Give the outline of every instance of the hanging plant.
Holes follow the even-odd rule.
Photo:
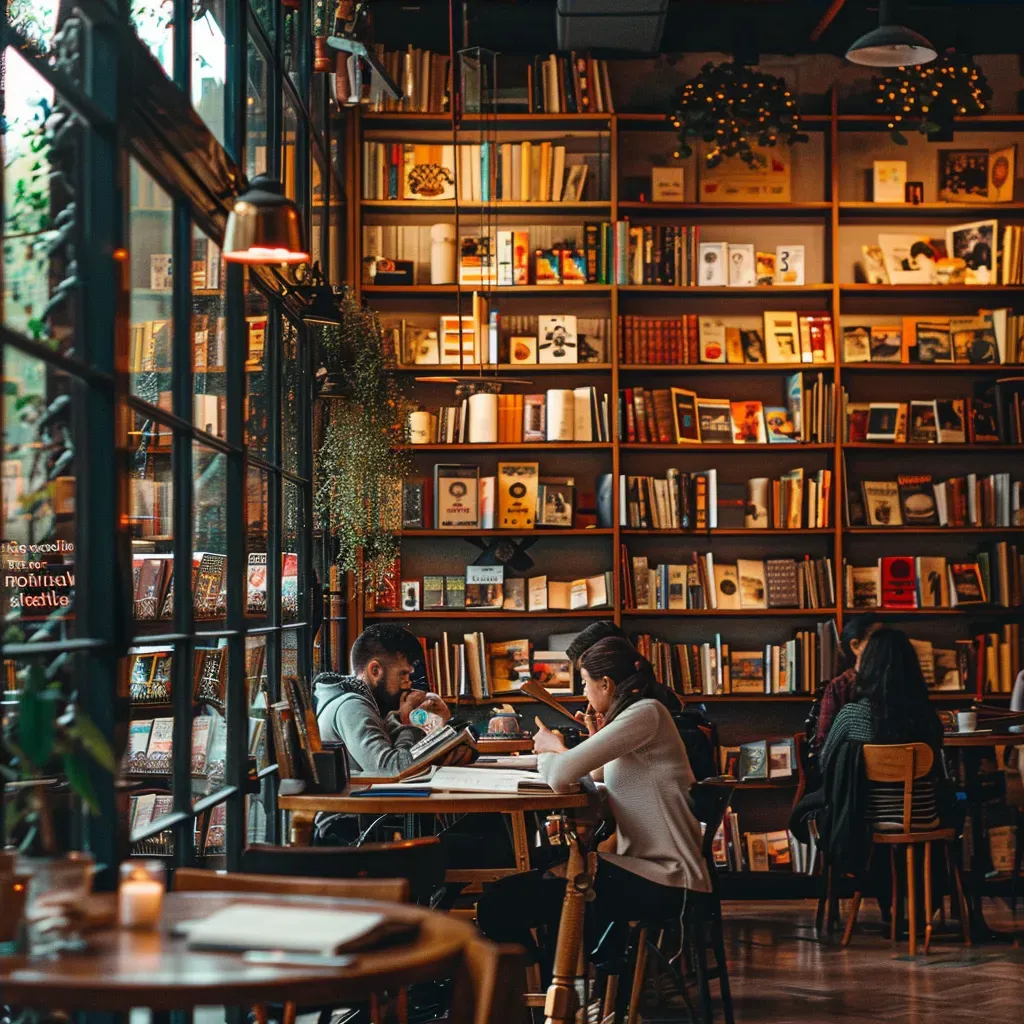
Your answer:
[[[409,471],[407,457],[399,447],[405,440],[400,417],[402,395],[390,369],[378,318],[373,311],[362,307],[347,293],[340,301],[342,324],[316,328],[319,362],[335,379],[344,376],[344,387],[330,392],[331,400],[325,402],[323,438],[316,462],[315,509],[321,528],[327,529],[336,540],[338,566],[355,574],[368,594],[379,593],[388,585],[399,547],[398,535],[401,527],[401,483]]]
[[[763,73],[745,65],[734,63],[706,63],[696,77],[685,83],[677,94],[670,120],[679,133],[679,146],[675,156],[690,156],[693,150],[688,140],[697,138],[710,145],[706,158],[706,166],[715,167],[724,157],[737,156],[752,168],[764,166],[764,158],[753,146],[770,147],[783,140],[786,144],[807,141],[807,136],[799,132],[799,108],[784,79]]]
[[[992,92],[985,77],[972,59],[951,49],[930,64],[896,68],[892,73],[874,81],[876,92],[875,101],[881,112],[889,117],[888,127],[893,141],[899,144],[908,144],[900,129],[913,128],[926,135],[951,131],[956,117],[979,115],[987,111]]]

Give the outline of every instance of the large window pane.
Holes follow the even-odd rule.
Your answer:
[[[194,565],[195,590],[194,595],[195,614],[197,619],[219,618],[224,615],[228,582],[226,576],[227,531],[226,510],[226,455],[197,443],[193,445]]]
[[[247,69],[247,118],[246,141],[246,173],[250,179],[267,170],[267,137],[268,133],[267,110],[267,99],[269,95],[269,73],[267,63],[250,36],[248,44]]]
[[[17,332],[51,345],[66,354],[73,353],[77,293],[74,272],[77,226],[74,210],[79,153],[77,119],[61,102],[52,89],[13,48],[6,49],[6,74],[2,128],[5,163],[3,230],[4,324]]]
[[[152,404],[170,409],[172,373],[172,293],[173,271],[172,262],[173,240],[171,198],[142,167],[133,160],[130,166],[130,231],[131,337],[128,366],[132,393]]]
[[[5,628],[8,641],[21,641],[33,638],[60,639],[74,618],[75,587],[76,465],[72,432],[74,408],[69,377],[44,363],[8,346],[4,353],[2,496],[3,500],[3,581],[5,597]]]
[[[282,496],[282,549],[281,605],[282,623],[297,622],[299,602],[298,558],[298,542],[300,533],[304,527],[304,522],[301,491],[297,485],[288,480],[284,480]]]
[[[130,9],[131,22],[140,38],[154,55],[170,78],[174,72],[173,57],[173,16],[174,0],[131,0]]]
[[[193,105],[220,143],[224,144],[224,91],[226,64],[226,46],[224,34],[226,0],[206,0],[194,5],[194,18],[192,26],[192,49],[191,94]]]
[[[268,329],[268,301],[262,293],[247,284],[245,304],[246,316],[246,351],[245,370],[246,390],[244,416],[246,446],[254,453],[266,457],[268,453],[269,433],[268,411],[269,379],[266,356],[266,340]]]
[[[300,396],[299,383],[301,376],[299,362],[299,330],[285,318],[283,325],[281,401],[282,405],[281,436],[281,465],[290,472],[297,475],[299,471],[298,448],[299,444],[298,433]]]
[[[221,438],[226,437],[226,349],[224,281],[220,247],[198,229],[193,228],[192,275],[192,352],[194,379],[194,398],[193,423],[201,429]]]

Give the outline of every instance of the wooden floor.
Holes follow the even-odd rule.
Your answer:
[[[726,944],[737,1024],[817,1024],[821,1022],[901,1022],[905,1024],[980,1022],[987,1024],[1022,1024],[1024,1020],[1024,949],[1006,945],[985,945],[967,949],[950,939],[934,942],[929,957],[909,958],[905,942],[895,947],[881,936],[878,914],[866,905],[859,916],[858,930],[847,950],[842,949],[837,938],[824,946],[814,937],[812,902],[725,903]],[[663,1012],[645,1016],[645,1021],[683,1020],[680,1016]],[[715,1024],[722,1022],[720,1005],[715,1001]],[[988,918],[997,927],[1000,921],[998,910]]]

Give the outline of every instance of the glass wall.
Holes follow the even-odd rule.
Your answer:
[[[308,681],[310,668],[309,536],[310,438],[310,338],[279,271],[226,266],[220,248],[226,211],[192,205],[198,180],[213,194],[228,194],[212,179],[237,167],[247,176],[268,172],[284,178],[310,230],[311,145],[325,177],[327,150],[310,115],[308,21],[271,0],[246,4],[160,0],[123,4],[124,32],[95,33],[57,0],[7,3],[10,46],[4,56],[3,303],[3,493],[5,726],[15,722],[25,693],[37,683],[76,692],[118,760],[120,834],[85,826],[73,840],[113,867],[121,855],[165,855],[178,862],[236,867],[246,839],[275,839],[273,753],[266,716],[285,672]],[[145,112],[116,102],[119,67],[130,67],[182,128],[176,153],[151,136]],[[79,66],[87,59],[105,68],[84,103],[67,103],[53,87],[55,68],[63,87],[80,88]],[[97,764],[88,766],[107,823],[115,818],[115,780]],[[31,825],[8,817],[17,840]],[[255,789],[246,779],[264,771]]]

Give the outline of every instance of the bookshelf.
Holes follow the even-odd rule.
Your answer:
[[[804,244],[806,283],[798,286],[747,287],[614,284],[504,286],[484,290],[501,318],[555,313],[607,318],[611,328],[602,362],[564,365],[399,366],[406,392],[428,409],[453,403],[453,385],[413,379],[447,374],[514,377],[502,394],[591,385],[613,399],[626,387],[681,387],[705,396],[775,402],[785,377],[803,371],[857,401],[966,395],[973,385],[1024,372],[1018,365],[844,363],[841,327],[861,321],[881,323],[907,315],[965,315],[997,305],[1024,313],[1024,285],[953,286],[864,284],[854,271],[862,246],[883,231],[914,232],[988,218],[1024,226],[1024,202],[877,204],[868,200],[873,159],[908,159],[908,179],[924,181],[928,200],[936,193],[937,147],[914,137],[907,148],[891,144],[883,118],[840,113],[836,95],[828,97],[827,112],[801,118],[810,143],[792,148],[792,202],[714,205],[697,201],[697,157],[685,161],[685,201],[660,204],[640,200],[638,191],[671,146],[671,125],[658,113],[467,116],[455,138],[446,114],[354,112],[354,138],[475,143],[567,134],[592,139],[609,160],[607,197],[577,203],[459,202],[459,233],[520,229],[538,222],[572,230],[584,222],[627,219],[634,224],[700,226],[702,239],[744,242],[774,253],[777,244]],[[612,609],[531,613],[453,609],[427,612],[371,611],[362,599],[352,602],[357,625],[382,620],[402,622],[433,643],[447,631],[481,630],[489,642],[526,638],[543,650],[552,634],[576,631],[595,619],[612,619],[630,634],[689,644],[720,634],[736,650],[782,643],[832,617],[839,628],[852,613],[843,597],[843,560],[860,565],[882,554],[922,555],[939,549],[950,559],[973,557],[980,544],[1024,541],[1021,527],[970,526],[885,528],[848,526],[843,505],[846,480],[895,478],[898,473],[956,474],[1014,472],[1024,446],[846,442],[837,399],[831,440],[792,444],[669,444],[627,442],[613,429],[610,444],[418,445],[408,447],[416,475],[429,478],[436,461],[478,463],[482,477],[516,453],[539,464],[541,475],[572,474],[579,489],[591,489],[598,474],[610,473],[614,484],[611,527],[555,530],[409,530],[402,535],[402,579],[418,579],[426,573],[457,573],[481,553],[476,543],[524,538],[535,567],[512,575],[548,574],[558,580],[615,569]],[[828,526],[795,528],[641,529],[619,523],[619,475],[663,475],[669,466],[696,473],[715,466],[720,480],[734,484],[797,467],[832,471]],[[685,562],[692,551],[711,551],[717,564],[744,558],[831,557],[838,600],[834,607],[741,609],[637,609],[624,607],[618,555],[623,545],[651,562]],[[619,317],[678,317],[683,314],[756,317],[777,310],[827,311],[833,321],[834,358],[826,363],[652,365],[623,358],[618,330]],[[707,705],[724,744],[801,733],[814,693],[704,693],[683,698]],[[997,629],[1021,616],[1021,609],[987,606],[877,610],[881,617],[938,646]],[[369,285],[353,280],[353,287],[377,309],[384,323],[471,311],[471,285]],[[455,203],[365,200],[358,205],[352,266],[362,265],[362,226],[452,220]],[[738,785],[734,802],[745,828],[778,829],[788,813],[793,787],[772,782]],[[962,119],[943,148],[990,147],[1024,141],[1024,114]],[[725,874],[725,890],[737,897],[806,896],[814,883],[805,875],[770,874]],[[459,710],[483,721],[497,703],[530,704],[525,698],[501,696]],[[948,709],[970,702],[974,693],[934,691],[935,705]],[[350,169],[353,194],[361,194],[358,145]]]

